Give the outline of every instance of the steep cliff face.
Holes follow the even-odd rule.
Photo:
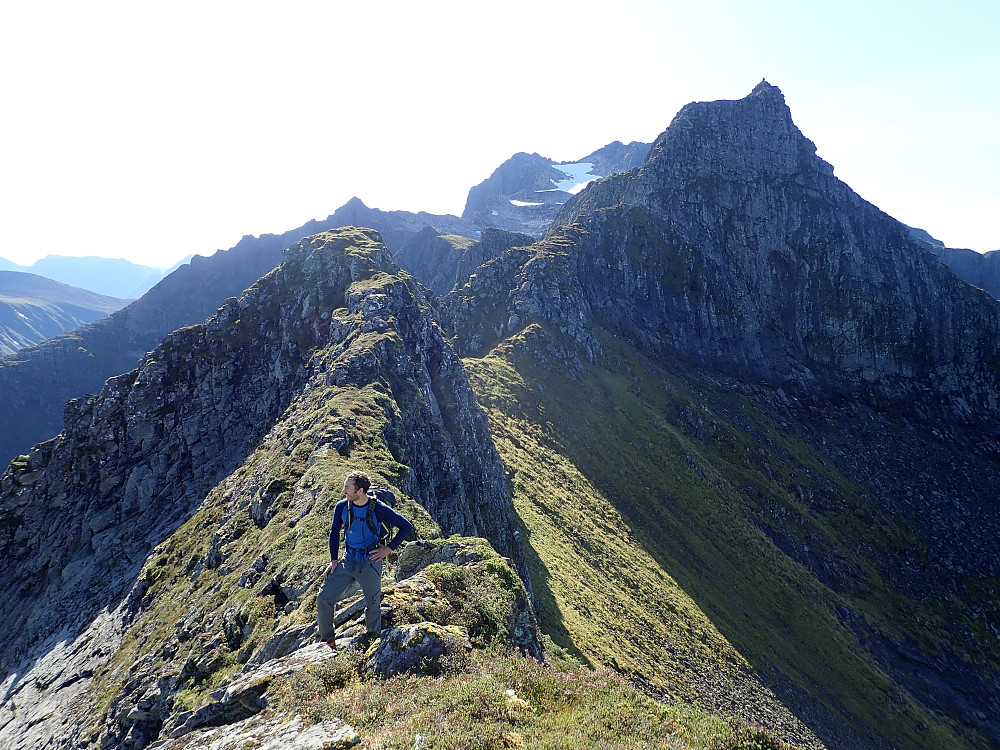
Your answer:
[[[307,528],[304,518],[316,509],[311,548],[294,574],[305,581],[295,598],[313,589],[327,553],[323,531],[352,455],[379,469],[403,496],[423,531],[486,536],[502,552],[520,562],[504,471],[459,359],[445,342],[418,289],[400,276],[375,231],[343,230],[302,241],[287,251],[282,264],[203,324],[174,331],[131,372],[108,381],[100,395],[69,402],[63,432],[13,464],[0,482],[0,552],[4,559],[0,661],[4,666],[0,731],[5,747],[36,747],[52,732],[59,747],[78,741],[94,702],[83,697],[94,677],[115,685],[109,660],[148,601],[143,598],[156,578],[138,576],[149,553],[198,512],[216,529],[206,550],[196,534],[183,537],[197,550],[182,578],[210,570],[240,578],[241,568],[231,557],[235,540],[247,541],[246,529]],[[111,744],[122,742],[131,725],[112,715],[106,732]],[[277,567],[288,563],[264,544],[242,563],[245,568],[264,550]],[[168,670],[143,677],[155,693],[159,677],[179,677]],[[270,568],[257,563],[255,580]]]
[[[848,393],[915,403],[918,410],[946,413],[958,421],[993,419],[1000,404],[1000,304],[962,282],[911,240],[908,229],[863,200],[833,175],[833,168],[816,155],[815,146],[796,129],[779,89],[762,82],[745,100],[687,104],[654,144],[641,170],[602,181],[566,205],[548,235],[573,240],[572,264],[596,318],[664,358],[676,355],[717,371],[786,386],[799,393]]]

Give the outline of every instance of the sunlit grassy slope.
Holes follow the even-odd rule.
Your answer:
[[[601,334],[601,364],[567,363],[547,354],[550,332],[533,325],[480,359],[466,360],[472,383],[490,418],[492,435],[512,475],[515,505],[525,525],[543,631],[596,666],[609,666],[680,700],[763,718],[781,715],[781,700],[829,745],[878,733],[898,747],[967,747],[944,717],[930,715],[896,686],[835,615],[835,605],[846,605],[889,633],[898,596],[881,581],[876,565],[858,550],[908,544],[907,536],[872,510],[864,488],[853,485],[810,446],[785,434],[780,424],[740,395],[665,371],[610,335]],[[836,593],[772,542],[764,528],[778,529],[785,537],[823,540],[820,554],[849,571],[852,585]]]

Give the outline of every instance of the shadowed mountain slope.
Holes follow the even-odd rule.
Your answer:
[[[796,129],[779,90],[763,82],[745,100],[686,105],[651,150],[648,160],[638,172],[603,181],[566,205],[549,237],[575,243],[572,261],[587,304],[602,321],[648,350],[665,357],[680,356],[700,366],[809,394],[834,392],[913,406],[919,414],[937,414],[957,425],[993,421],[1000,403],[1000,306],[985,293],[958,280],[944,265],[912,241],[908,229],[852,192],[815,153],[815,146]]]
[[[10,271],[0,271],[0,357],[9,355],[25,347],[37,344],[56,335],[106,316],[128,304],[127,300],[107,297],[33,274]]]

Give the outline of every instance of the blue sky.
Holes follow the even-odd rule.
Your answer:
[[[461,214],[467,192],[516,151],[537,152],[557,160],[574,160],[613,140],[653,140],[688,101],[740,98],[763,78],[782,89],[797,124],[846,183],[885,211],[957,248],[1000,249],[1000,230],[992,217],[1000,203],[1000,43],[1000,3],[953,0],[946,2],[843,1],[835,3],[715,0],[586,2],[288,2],[40,2],[5,4],[0,12],[0,89],[3,137],[0,141],[0,256],[25,264],[47,254],[116,256],[164,268],[186,255],[230,247],[243,235],[283,231],[331,213],[354,195],[379,208]]]

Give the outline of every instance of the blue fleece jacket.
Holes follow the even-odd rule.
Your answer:
[[[414,529],[412,523],[389,506],[382,502],[372,498],[365,506],[354,507],[354,523],[364,525],[361,531],[367,539],[371,532],[365,520],[367,512],[374,510],[377,527],[383,523],[388,527],[397,529],[396,533],[386,545],[395,551],[410,533]],[[346,521],[348,500],[344,498],[335,505],[329,539],[331,561],[337,561],[339,557],[340,533]]]

